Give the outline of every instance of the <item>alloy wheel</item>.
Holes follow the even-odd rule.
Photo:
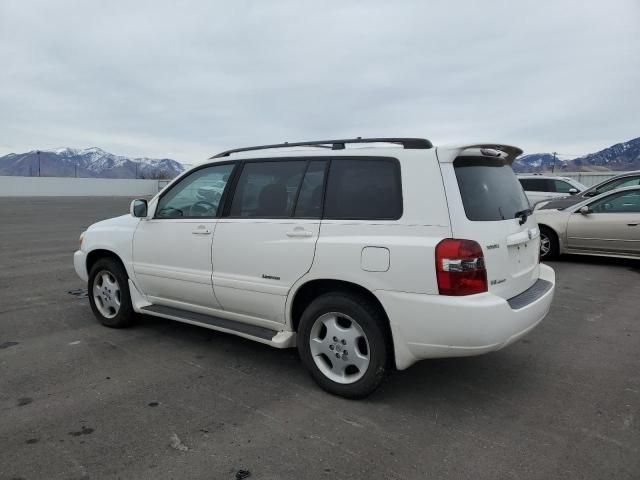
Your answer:
[[[121,304],[121,291],[117,280],[113,274],[106,270],[101,270],[95,277],[93,288],[93,297],[97,310],[106,318],[114,318],[119,312]]]
[[[353,318],[341,313],[331,312],[319,316],[312,326],[309,339],[312,358],[319,370],[329,379],[341,384],[351,384],[363,377],[369,367],[370,359],[370,352],[368,339],[362,327]]]

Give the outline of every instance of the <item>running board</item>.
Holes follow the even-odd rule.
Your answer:
[[[147,312],[151,314],[165,315],[180,320],[194,322],[235,332],[270,341],[274,341],[274,337],[280,332],[268,328],[247,324],[240,322],[203,314],[161,305],[150,305],[141,308],[142,313]]]

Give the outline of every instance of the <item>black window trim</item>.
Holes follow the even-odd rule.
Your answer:
[[[305,155],[290,157],[264,157],[236,160],[238,164],[228,182],[221,200],[222,209],[218,218],[231,219],[243,219],[258,220],[263,219],[286,220],[321,220],[344,221],[396,221],[403,217],[404,211],[404,197],[402,187],[402,175],[401,164],[397,158],[388,156],[354,155]],[[341,160],[370,160],[390,162],[396,166],[396,185],[400,193],[399,204],[399,216],[392,218],[337,218],[325,217],[326,196],[331,166],[333,162]],[[254,217],[232,216],[230,212],[233,199],[237,191],[237,185],[246,163],[284,162],[287,161],[307,161],[290,215],[285,217]],[[320,217],[296,217],[295,213],[304,177],[312,161],[326,161],[325,168],[323,191]]]
[[[169,188],[161,192],[156,202],[156,206],[152,220],[192,220],[194,219],[209,220],[220,218],[224,209],[231,184],[235,179],[238,170],[239,160],[232,160],[220,162],[207,163],[192,169],[177,182]],[[159,210],[158,208],[163,197],[173,190],[175,188],[184,180],[201,170],[208,168],[228,165],[230,164],[234,165],[226,184],[215,216],[191,216],[169,217],[158,217],[157,215]]]

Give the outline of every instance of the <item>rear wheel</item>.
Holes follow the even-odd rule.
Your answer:
[[[92,311],[96,317],[103,325],[114,328],[121,328],[130,325],[135,316],[131,302],[128,284],[128,277],[124,268],[118,261],[110,258],[104,258],[95,262],[90,271],[88,285],[88,294]]]
[[[316,382],[328,392],[348,398],[359,398],[369,395],[379,386],[386,373],[389,353],[383,327],[384,317],[377,309],[365,300],[357,296],[343,293],[328,293],[317,298],[306,308],[302,316],[298,332],[298,348],[300,356]]]
[[[559,253],[559,244],[558,239],[554,231],[547,227],[542,226],[540,229],[541,240],[540,247],[540,258],[543,260],[547,260],[552,259],[557,257]]]

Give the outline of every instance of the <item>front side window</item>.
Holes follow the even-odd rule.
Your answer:
[[[244,218],[283,218],[291,216],[293,208],[307,164],[307,160],[298,160],[294,161],[267,161],[246,163],[238,180],[230,211],[230,216]]]
[[[160,198],[156,211],[155,218],[212,218],[217,216],[221,198],[235,164],[225,164],[206,167],[195,171],[182,179]]]
[[[640,213],[640,191],[633,191],[629,192],[623,192],[610,195],[603,199],[595,201],[589,205],[589,208],[592,213]]]
[[[327,184],[324,217],[329,219],[386,220],[395,220],[400,218],[402,214],[402,195],[399,163],[395,159],[362,157],[355,159],[334,159],[331,163]]]
[[[555,186],[555,192],[569,194],[571,189],[576,189],[572,185],[565,181],[561,180],[554,180]]]
[[[615,189],[632,186],[640,185],[640,176],[638,177],[630,177],[618,179],[611,182],[602,186],[595,191],[599,194]]]

